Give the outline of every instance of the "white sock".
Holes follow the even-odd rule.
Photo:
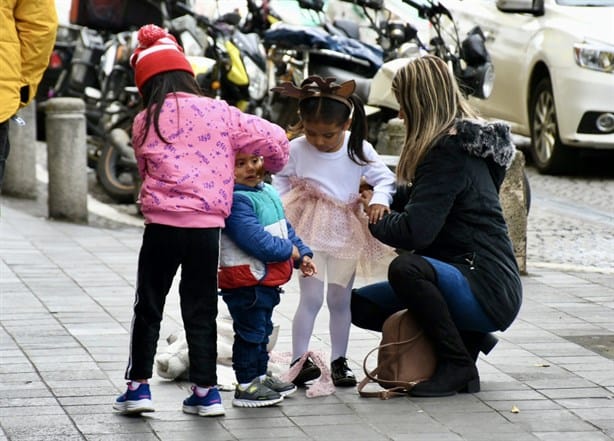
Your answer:
[[[251,381],[247,383],[239,383],[239,388],[242,390],[244,390],[249,386],[257,379],[263,379],[259,377],[256,377]]]
[[[324,283],[320,280],[313,277],[299,277],[300,296],[299,303],[292,322],[292,357],[294,360],[300,358],[309,348],[310,339],[312,335],[316,318],[323,304],[324,298]]]
[[[208,393],[210,388],[208,387],[202,387],[195,385],[194,388],[195,393],[199,396],[202,397],[206,396]]]
[[[335,360],[340,357],[345,357],[347,352],[351,322],[351,284],[345,287],[335,284],[328,284],[327,291],[327,303],[329,311],[329,330],[331,345],[331,360]]]
[[[135,390],[139,388],[141,384],[145,384],[140,382],[132,380],[129,385],[129,387],[131,390]]]

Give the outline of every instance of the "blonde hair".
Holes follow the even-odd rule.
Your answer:
[[[431,55],[427,55],[413,60],[399,70],[393,78],[392,89],[400,105],[400,109],[403,114],[406,131],[404,145],[400,155],[396,171],[398,181],[410,183],[414,179],[416,168],[428,151],[436,142],[440,138],[452,130],[457,119],[465,117],[472,118],[477,118],[477,113],[471,107],[461,92],[449,67],[442,59]]]

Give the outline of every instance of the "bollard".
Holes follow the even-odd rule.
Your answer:
[[[2,194],[27,199],[36,199],[37,195],[36,164],[36,104],[33,102],[20,110],[18,115],[25,121],[25,125],[19,125],[14,120],[10,120],[9,125],[9,135],[10,151],[5,170],[5,174],[2,189]]]
[[[46,104],[46,130],[48,170],[49,179],[48,186],[48,201],[49,217],[80,223],[88,223],[87,196],[88,192],[87,175],[85,103],[81,98],[62,98],[51,98]]]

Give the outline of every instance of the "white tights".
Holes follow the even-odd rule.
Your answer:
[[[299,281],[300,291],[300,297],[299,304],[292,323],[292,345],[293,353],[292,360],[299,358],[309,349],[309,343],[317,315],[323,305],[324,293],[324,283],[321,279],[314,277],[300,277]],[[345,357],[347,351],[351,321],[351,312],[350,308],[351,292],[354,280],[353,275],[347,286],[331,283],[327,283],[327,304],[329,311],[329,329],[331,344],[331,362],[340,357]]]

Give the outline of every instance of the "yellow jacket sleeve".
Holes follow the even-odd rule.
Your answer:
[[[3,104],[0,109],[0,121],[4,121],[14,114],[18,109],[26,105],[35,97],[37,88],[48,65],[50,55],[54,47],[58,23],[58,19],[54,0],[9,0],[8,5],[4,2],[0,17],[0,52],[9,65],[3,67],[0,73],[0,100]]]

